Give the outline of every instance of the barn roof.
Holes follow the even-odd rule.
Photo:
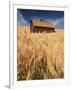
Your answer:
[[[33,27],[34,26],[43,27],[54,28],[54,27],[53,23],[44,21],[42,20],[32,20]]]

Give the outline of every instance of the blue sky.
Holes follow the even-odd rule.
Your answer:
[[[64,11],[58,11],[44,10],[35,10],[21,9],[17,9],[17,25],[20,26],[26,25],[30,25],[30,20],[35,19],[40,19],[44,20],[48,22],[52,22],[55,26],[55,28],[59,29],[58,28],[60,29],[64,29]]]

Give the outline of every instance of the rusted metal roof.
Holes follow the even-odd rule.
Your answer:
[[[32,20],[32,24],[33,26],[42,27],[54,28],[54,27],[53,23],[40,20]]]

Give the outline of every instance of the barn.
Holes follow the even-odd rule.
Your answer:
[[[45,20],[31,20],[31,24],[30,29],[31,32],[55,32],[55,28],[53,24],[54,23],[43,21]]]

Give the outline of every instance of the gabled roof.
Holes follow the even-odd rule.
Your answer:
[[[54,27],[53,23],[44,21],[42,20],[32,20],[32,22],[33,26],[42,27],[54,28]]]

